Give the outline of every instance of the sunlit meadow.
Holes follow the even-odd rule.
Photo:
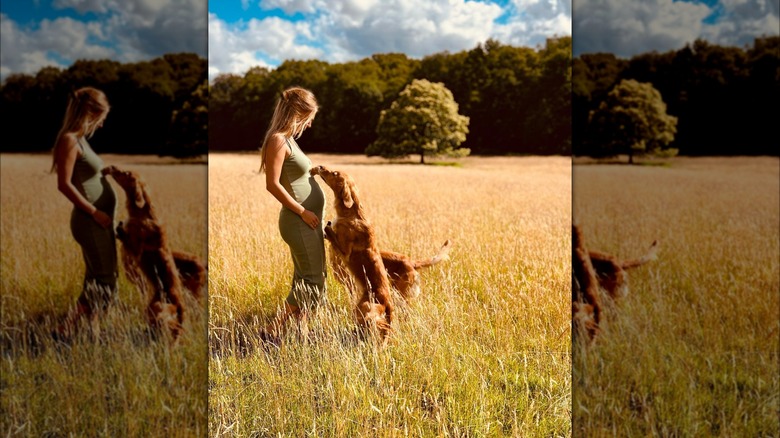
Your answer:
[[[573,365],[573,435],[579,436],[776,436],[780,430],[780,364],[778,354],[780,340],[780,163],[777,158],[675,158],[662,166],[574,165],[574,218],[581,224],[588,248],[608,252],[626,260],[643,254],[655,238],[661,243],[657,260],[630,272],[630,295],[616,303],[607,302],[606,329],[589,349],[575,349]]]
[[[278,233],[279,204],[266,190],[257,155],[211,154],[209,166],[210,351],[209,380],[209,427],[211,436],[569,436],[571,432],[570,264],[571,160],[565,157],[468,158],[438,166],[334,155],[309,155],[313,162],[352,174],[382,248],[421,258],[433,256],[446,239],[454,241],[450,260],[422,271],[422,295],[408,306],[399,304],[389,345],[383,349],[371,338],[357,336],[351,317],[351,299],[341,285],[328,278],[328,301],[308,322],[308,331],[293,329],[285,335],[280,349],[257,342],[257,332],[275,313],[288,293],[293,270],[289,250]],[[318,178],[328,200],[326,220],[333,217],[332,191]],[[254,348],[239,348],[241,338]]]
[[[83,330],[70,345],[54,343],[49,333],[78,298],[84,274],[84,264],[79,247],[70,234],[69,222],[72,205],[57,189],[56,176],[48,173],[51,163],[50,155],[3,154],[0,158],[1,239],[2,257],[0,331],[2,351],[0,370],[0,433],[7,436],[204,436],[207,430],[207,375],[206,308],[190,297],[184,334],[173,347],[167,341],[150,339],[142,312],[146,301],[124,278],[120,266],[119,303],[100,319],[95,331]],[[159,217],[164,221],[172,248],[206,257],[206,167],[204,163],[177,164],[154,157],[128,157],[103,155],[104,162],[138,172],[146,183]],[[127,218],[123,190],[114,184],[118,195],[117,220]]]

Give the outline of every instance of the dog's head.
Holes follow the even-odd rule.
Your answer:
[[[356,186],[353,179],[347,174],[343,172],[328,169],[323,166],[315,166],[310,171],[311,176],[319,175],[323,180],[332,190],[337,198],[338,202],[348,209],[352,208],[353,205],[359,202]]]
[[[114,179],[125,192],[128,197],[128,200],[132,200],[133,204],[139,209],[144,207],[147,203],[146,195],[144,188],[144,184],[137,172],[122,170],[114,166],[109,166],[100,171],[105,175],[111,175]]]

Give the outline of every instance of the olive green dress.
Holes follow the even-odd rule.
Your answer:
[[[116,243],[113,225],[104,228],[85,212],[74,206],[71,216],[70,224],[72,235],[81,247],[86,267],[83,289],[79,301],[94,309],[97,304],[104,307],[115,298],[118,273]],[[78,146],[81,152],[75,163],[71,182],[86,199],[99,210],[114,218],[116,203],[116,195],[108,180],[100,173],[104,165],[100,157],[92,150],[85,138],[78,138]]]
[[[290,247],[294,268],[294,272],[290,294],[286,299],[289,304],[298,307],[312,307],[318,305],[325,297],[326,260],[322,225],[313,229],[307,225],[299,215],[286,207],[282,207],[279,218],[279,226],[282,238]],[[293,138],[287,138],[286,143],[291,153],[284,161],[280,177],[280,183],[295,200],[318,217],[321,224],[325,207],[325,195],[314,178],[309,173],[311,162],[302,151]]]

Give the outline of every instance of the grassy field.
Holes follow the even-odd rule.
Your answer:
[[[265,190],[257,155],[211,154],[209,166],[210,344],[212,355],[209,365],[209,429],[212,436],[563,436],[571,435],[570,256],[571,188],[571,162],[569,158],[466,158],[457,166],[425,166],[348,156],[310,155],[314,164],[324,164],[351,174],[359,186],[362,201],[375,226],[381,247],[421,258],[433,255],[448,237],[454,241],[451,260],[423,272],[423,294],[409,306],[399,307],[390,344],[383,350],[371,340],[358,340],[350,317],[351,301],[343,287],[328,278],[328,301],[309,322],[311,334],[287,333],[281,348],[258,348],[242,355],[235,343],[242,335],[254,340],[258,329],[273,316],[287,294],[292,273],[289,251],[278,232],[279,203]],[[332,193],[318,178],[329,201],[326,218],[333,218]]]
[[[628,258],[641,255],[655,238],[660,241],[659,260],[630,272],[630,295],[607,308],[607,328],[590,349],[575,349],[573,365],[573,435],[578,436],[779,436],[780,396],[778,350],[780,343],[780,166],[777,158],[676,158],[664,166],[574,165],[574,217],[582,226],[588,247]]]
[[[84,265],[79,247],[70,235],[69,222],[72,205],[56,189],[56,176],[47,172],[52,161],[49,155],[3,154],[0,158],[0,225],[1,229],[0,342],[2,349],[0,368],[0,435],[9,436],[202,436],[207,433],[207,377],[206,310],[190,298],[184,334],[176,346],[149,339],[142,310],[146,302],[120,273],[119,293],[120,303],[101,320],[99,335],[92,337],[83,332],[70,347],[57,346],[48,335],[56,320],[72,306],[80,292]],[[171,163],[152,157],[128,157],[103,155],[106,163],[137,171],[146,182],[159,216],[165,222],[172,247],[206,257],[206,165],[202,164],[164,165]],[[117,220],[125,219],[124,192],[115,185],[119,200]]]

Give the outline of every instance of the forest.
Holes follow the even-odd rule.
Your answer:
[[[375,139],[380,111],[388,108],[406,85],[416,78],[442,83],[452,92],[461,114],[470,117],[469,132],[462,146],[470,149],[474,155],[587,155],[598,138],[588,135],[588,115],[623,78],[650,83],[661,93],[669,114],[678,118],[676,137],[670,145],[682,155],[778,155],[777,124],[780,114],[780,37],[756,38],[752,47],[725,47],[698,40],[678,50],[664,53],[651,52],[624,59],[605,53],[584,54],[571,59],[571,37],[549,38],[543,48],[515,47],[490,40],[458,53],[441,52],[417,60],[398,53],[377,54],[354,62],[333,63],[317,60],[287,60],[276,68],[254,67],[244,74],[221,74],[208,83],[207,60],[191,53],[170,54],[148,61],[127,64],[108,60],[78,61],[65,70],[47,66],[34,74],[12,74],[0,86],[0,111],[6,128],[0,151],[50,151],[63,117],[68,93],[81,86],[92,85],[105,91],[113,108],[103,128],[96,133],[95,140],[103,152],[190,156],[213,150],[257,150],[273,111],[274,100],[284,88],[297,84],[313,90],[322,109],[301,143],[312,152],[362,153]]]
[[[516,47],[489,40],[470,50],[454,53],[442,52],[417,60],[398,53],[377,54],[358,61],[333,64],[317,60],[288,60],[273,70],[260,67],[251,68],[245,75],[226,74],[214,77],[209,94],[209,150],[257,150],[270,120],[276,98],[285,87],[296,85],[312,89],[321,107],[312,127],[299,142],[308,151],[364,154],[367,146],[377,138],[377,124],[382,110],[389,107],[406,85],[416,78],[443,83],[452,93],[462,115],[470,117],[469,132],[462,147],[470,148],[473,155],[531,154],[550,155],[571,153],[571,37],[549,38],[543,48]]]
[[[149,61],[126,63],[108,60],[79,60],[66,69],[45,66],[34,75],[14,74],[8,76],[0,88],[0,114],[5,128],[0,152],[38,152],[51,150],[64,116],[69,93],[83,86],[93,86],[105,92],[112,107],[103,127],[95,133],[93,142],[99,151],[105,153],[146,154],[181,156],[193,156],[207,153],[208,96],[207,60],[194,54],[182,53],[165,55]]]
[[[670,115],[678,118],[677,131],[674,141],[668,146],[679,149],[679,155],[779,155],[780,138],[777,127],[780,112],[780,36],[756,38],[752,47],[725,47],[698,40],[678,50],[661,53],[654,52],[637,55],[629,59],[622,59],[608,53],[583,54],[573,59],[572,107],[573,129],[573,154],[578,155],[589,155],[596,149],[594,145],[602,140],[588,135],[588,115],[602,102],[609,91],[624,78],[652,84],[660,93]]]

